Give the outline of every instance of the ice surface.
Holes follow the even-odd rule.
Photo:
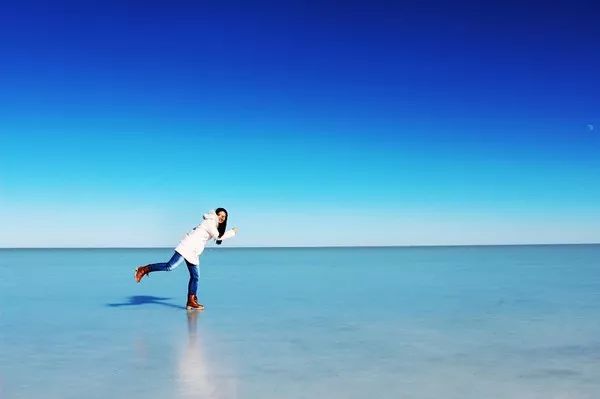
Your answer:
[[[521,247],[262,249],[210,249],[202,256],[199,299],[207,308],[202,314],[184,310],[188,273],[183,266],[171,272],[153,273],[139,285],[133,281],[134,266],[169,259],[172,249],[0,250],[0,398],[258,398],[463,398],[597,398],[600,391],[600,246],[533,246]]]

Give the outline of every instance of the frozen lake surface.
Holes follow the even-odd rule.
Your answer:
[[[171,272],[154,273],[137,285],[132,278],[135,265],[169,260],[171,249],[0,250],[0,398],[87,398],[240,398],[244,399],[317,398],[426,398],[430,399],[535,398],[598,398],[600,394],[600,245],[565,246],[277,249],[207,249],[201,260],[199,300],[207,307],[203,313],[189,312],[184,309],[188,275],[185,265]]]

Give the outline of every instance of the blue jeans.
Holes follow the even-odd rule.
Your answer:
[[[199,265],[194,265],[187,261],[182,255],[175,251],[173,255],[169,261],[165,263],[157,263],[148,265],[151,272],[160,271],[170,271],[174,269],[178,266],[185,261],[189,271],[190,275],[190,279],[188,285],[188,295],[196,295],[198,286],[199,272]]]

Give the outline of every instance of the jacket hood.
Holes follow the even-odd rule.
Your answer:
[[[214,210],[212,210],[209,212],[204,214],[203,217],[204,220],[213,220],[217,221],[218,217]]]

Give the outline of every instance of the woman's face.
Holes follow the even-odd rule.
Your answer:
[[[227,216],[225,212],[224,211],[220,211],[217,215],[218,217],[218,221],[220,225],[222,223],[226,220]]]

